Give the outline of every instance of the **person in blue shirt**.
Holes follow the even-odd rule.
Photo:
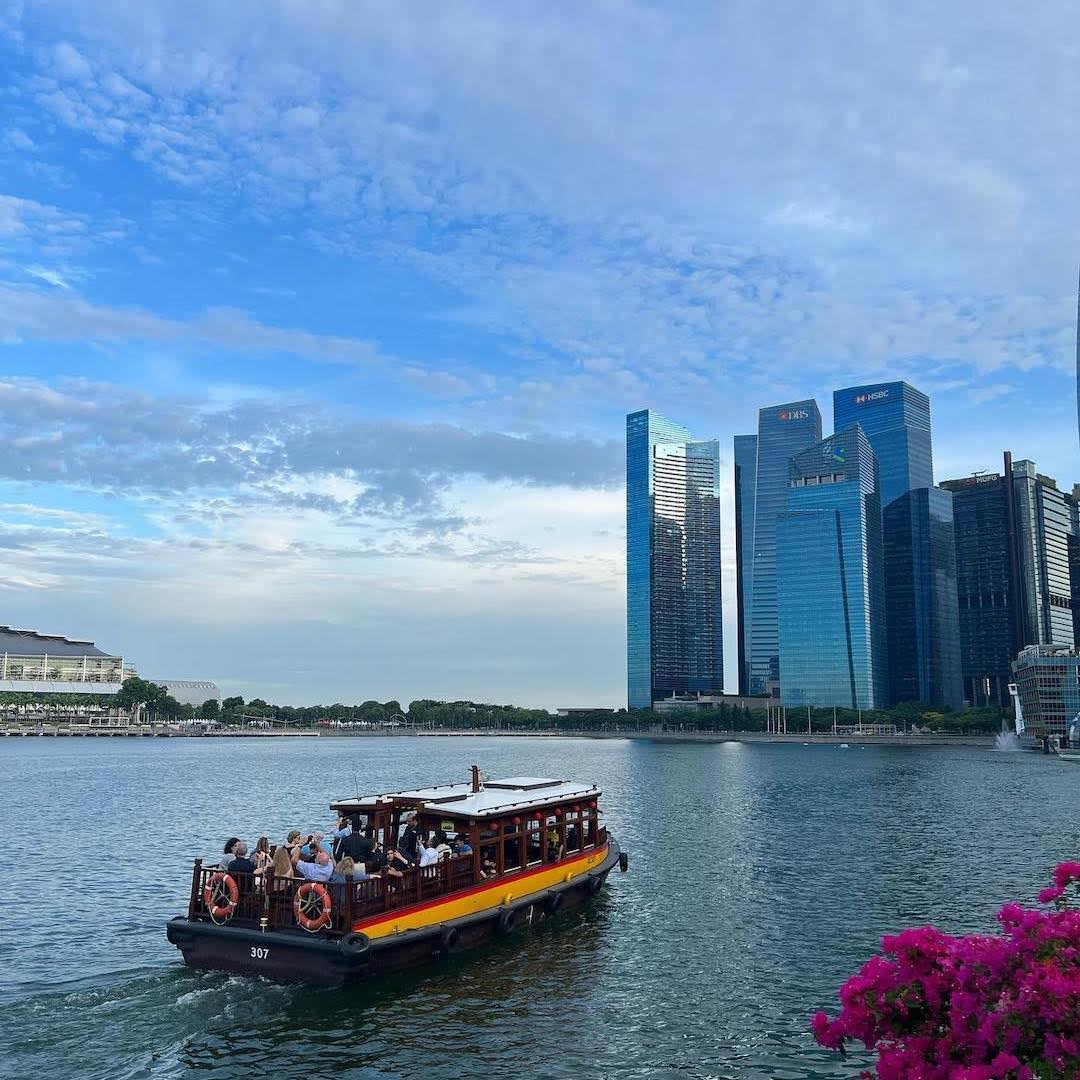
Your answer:
[[[467,839],[462,835],[458,835],[453,844],[453,854],[460,855],[471,854],[473,850]]]
[[[300,851],[294,851],[292,860],[294,872],[300,877],[309,881],[328,882],[334,874],[334,865],[330,855],[326,852],[321,850],[316,853],[314,861],[303,861],[300,857]]]
[[[325,852],[328,856],[332,855],[332,849],[330,844],[324,839],[323,834],[317,832],[309,836],[308,841],[300,849],[301,857],[308,860],[313,859],[315,854],[319,849]]]

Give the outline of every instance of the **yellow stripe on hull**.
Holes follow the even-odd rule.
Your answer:
[[[465,916],[497,908],[526,896],[540,893],[556,885],[573,880],[604,861],[609,851],[608,845],[604,845],[580,857],[518,877],[503,878],[483,887],[436,902],[413,911],[407,909],[389,914],[369,923],[363,921],[356,924],[369,938],[374,939],[405,931],[447,922]]]

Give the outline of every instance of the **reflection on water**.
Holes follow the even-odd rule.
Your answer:
[[[427,1076],[840,1078],[857,1075],[861,1061],[842,1062],[811,1045],[805,1021],[872,950],[881,933],[912,923],[934,922],[949,930],[992,929],[995,910],[1008,898],[1031,899],[1057,860],[1078,855],[1076,774],[1039,755],[819,746],[705,746],[557,740],[332,740],[306,742],[4,741],[0,795],[20,831],[86,853],[64,890],[47,874],[20,879],[18,911],[47,914],[5,922],[0,932],[0,989],[10,1050],[3,1063],[13,1076],[88,1077]],[[363,787],[383,790],[463,777],[474,759],[492,774],[544,773],[600,783],[608,825],[631,855],[631,873],[617,874],[597,904],[531,930],[374,985],[327,990],[186,970],[164,938],[164,920],[184,909],[192,857],[216,853],[226,834],[271,835],[327,824],[330,799],[353,790],[355,771]]]

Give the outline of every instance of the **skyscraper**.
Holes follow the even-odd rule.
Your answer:
[[[892,703],[916,701],[959,709],[963,706],[963,691],[957,593],[956,554],[952,493],[939,487],[914,489],[894,500],[883,511],[883,535],[890,697]]]
[[[795,454],[819,442],[822,436],[820,410],[813,399],[772,406],[759,410],[755,485],[750,610],[749,661],[749,692],[755,694],[769,693],[780,681],[776,545],[776,523],[778,514],[787,510],[791,460]]]
[[[1070,497],[1058,489],[1055,480],[1038,473],[1032,461],[1013,461],[1006,451],[1004,474],[982,475],[943,482],[941,486],[953,492],[957,556],[957,583],[961,645],[961,663],[966,698],[975,705],[991,702],[1007,706],[1012,660],[1028,645],[1072,645],[1074,641],[1073,601],[1074,589],[1069,547],[1077,525]]]
[[[933,473],[929,397],[903,381],[852,387],[833,391],[834,430],[839,432],[855,423],[861,426],[873,449],[878,462],[881,504],[883,508],[909,490],[934,486]]]
[[[776,531],[780,681],[784,705],[811,705],[874,708],[887,705],[888,685],[881,521],[876,458],[867,438],[857,424],[795,455],[790,464],[788,509],[778,515]]]
[[[735,531],[738,622],[738,690],[741,695],[748,695],[750,686],[749,638],[752,604],[752,583],[754,523],[754,512],[756,492],[757,435],[735,435],[734,440]]]
[[[723,661],[719,489],[720,482],[719,443],[694,441],[687,429],[648,409],[627,415],[627,628],[628,700],[630,708],[645,708],[666,696],[695,692],[718,693],[723,690]]]

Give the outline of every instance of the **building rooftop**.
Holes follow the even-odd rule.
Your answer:
[[[359,811],[396,803],[412,804],[427,810],[436,810],[451,817],[482,818],[494,817],[513,810],[527,811],[532,808],[575,799],[593,799],[601,794],[595,786],[578,782],[534,777],[520,776],[486,781],[480,792],[473,792],[471,783],[467,782],[365,796],[333,803],[332,808],[348,812],[352,809]]]
[[[89,656],[104,657],[112,655],[104,652],[96,647],[92,641],[80,639],[73,639],[60,635],[42,634],[34,630],[0,626],[0,653],[24,656],[50,655],[55,656]]]

